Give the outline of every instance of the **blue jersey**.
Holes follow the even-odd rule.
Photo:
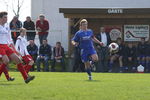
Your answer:
[[[85,31],[84,30],[80,30],[77,32],[76,33],[72,40],[74,40],[74,41],[79,43],[79,47],[82,49],[94,48],[92,39],[93,35],[93,31],[90,29],[89,29]]]

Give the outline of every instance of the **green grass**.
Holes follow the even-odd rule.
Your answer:
[[[7,82],[3,74],[1,78],[0,79],[0,100],[149,100],[150,98],[150,74],[133,74],[105,73],[93,73],[93,76],[94,80],[92,81],[88,81],[87,79],[87,75],[84,73],[62,73],[42,72],[32,72],[31,74],[36,76],[35,80],[28,84],[25,84],[19,72],[10,72],[11,76],[15,77],[17,79],[13,82]]]

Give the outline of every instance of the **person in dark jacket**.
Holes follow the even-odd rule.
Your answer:
[[[29,42],[29,46],[28,44],[27,49],[29,53],[32,57],[34,61],[35,63],[37,58],[38,52],[38,48],[36,44],[35,45],[34,40],[30,40]],[[31,69],[31,71],[34,71],[34,64]]]
[[[137,62],[136,64],[137,60],[137,54],[136,49],[135,45],[134,47],[132,43],[128,43],[127,47],[125,49],[125,53],[124,51],[125,55],[125,57],[126,61],[125,59],[126,63],[126,68],[125,69],[130,71],[128,72],[132,72],[136,70],[136,68]]]
[[[84,64],[81,59],[81,50],[79,46],[75,46],[74,51],[74,59],[73,72],[79,71],[84,72],[85,71],[84,68],[85,68]]]
[[[150,39],[147,43],[146,56],[146,70],[144,71],[149,72],[150,72]]]
[[[27,15],[26,20],[23,25],[23,26],[27,31],[27,41],[32,40],[36,39],[35,38],[36,33],[35,30],[35,25],[33,21],[32,21],[30,16],[28,16]]]
[[[145,39],[146,38],[141,38],[141,40],[138,45],[137,48],[138,53],[137,51],[138,58],[137,56],[138,64],[143,66],[146,67],[146,63],[145,65],[146,59],[146,54],[147,50],[146,52],[147,48],[147,45]]]
[[[55,66],[56,62],[61,62],[62,70],[63,71],[65,71],[65,63],[64,59],[65,55],[64,53],[64,49],[61,45],[61,42],[57,42],[55,47],[53,49],[53,53],[54,59],[53,57],[52,64],[51,71],[55,71]]]
[[[11,33],[14,44],[16,43],[17,37],[20,35],[19,31],[21,27],[22,29],[22,22],[18,20],[18,16],[14,16],[11,22],[10,23],[10,27],[11,31],[14,31],[12,32]]]
[[[108,63],[109,53],[108,46],[111,42],[111,39],[109,33],[107,33],[105,32],[105,28],[103,27],[100,28],[100,32],[101,33],[97,34],[96,38],[103,43],[103,46],[101,46],[97,45],[97,51],[99,58],[99,62],[97,68],[96,68],[98,72],[104,72],[108,71]]]
[[[47,71],[48,73],[49,69],[49,61],[51,58],[52,50],[51,52],[51,47],[47,42],[47,40],[43,40],[43,44],[40,46],[39,50],[39,54],[36,61],[37,69],[37,71],[41,71],[41,68],[40,65],[42,61],[44,64],[44,71]]]

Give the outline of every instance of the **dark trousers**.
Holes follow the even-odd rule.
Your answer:
[[[47,39],[48,34],[41,34],[43,35],[39,35],[39,40],[41,45],[42,43],[42,41],[46,39]]]
[[[75,55],[73,68],[73,72],[79,71],[84,72],[85,67],[84,64],[81,59],[80,54],[79,56]]]
[[[49,64],[48,60],[49,62],[49,57],[47,56],[46,55],[44,59],[42,59],[39,57],[37,58],[36,63],[37,67],[37,71],[41,71],[41,62],[43,62],[44,66],[44,71],[47,72],[49,71]]]
[[[128,57],[124,57],[123,62],[124,60],[125,65],[124,63],[125,69],[125,71],[130,72],[131,72],[135,71],[137,66],[138,66],[138,63],[136,62],[138,62],[135,56],[133,56],[131,61],[128,60]]]
[[[36,39],[35,38],[35,35],[27,35],[27,41],[32,40]]]
[[[99,60],[97,64],[97,69],[96,67],[97,71],[98,72],[107,72],[108,70],[108,64],[109,54],[108,47],[100,47],[102,48],[98,49],[97,53],[98,53]]]
[[[62,71],[65,71],[65,63],[64,58],[60,58],[62,59],[59,59],[62,67]],[[52,61],[52,64],[51,71],[55,71],[56,60],[55,57]]]

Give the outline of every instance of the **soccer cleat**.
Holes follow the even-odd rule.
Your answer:
[[[14,81],[16,79],[12,77],[11,77],[7,80],[10,81]]]
[[[28,76],[28,77],[25,81],[26,85],[27,84],[36,77],[34,76]]]
[[[91,75],[90,77],[89,75],[89,80],[93,80]]]

